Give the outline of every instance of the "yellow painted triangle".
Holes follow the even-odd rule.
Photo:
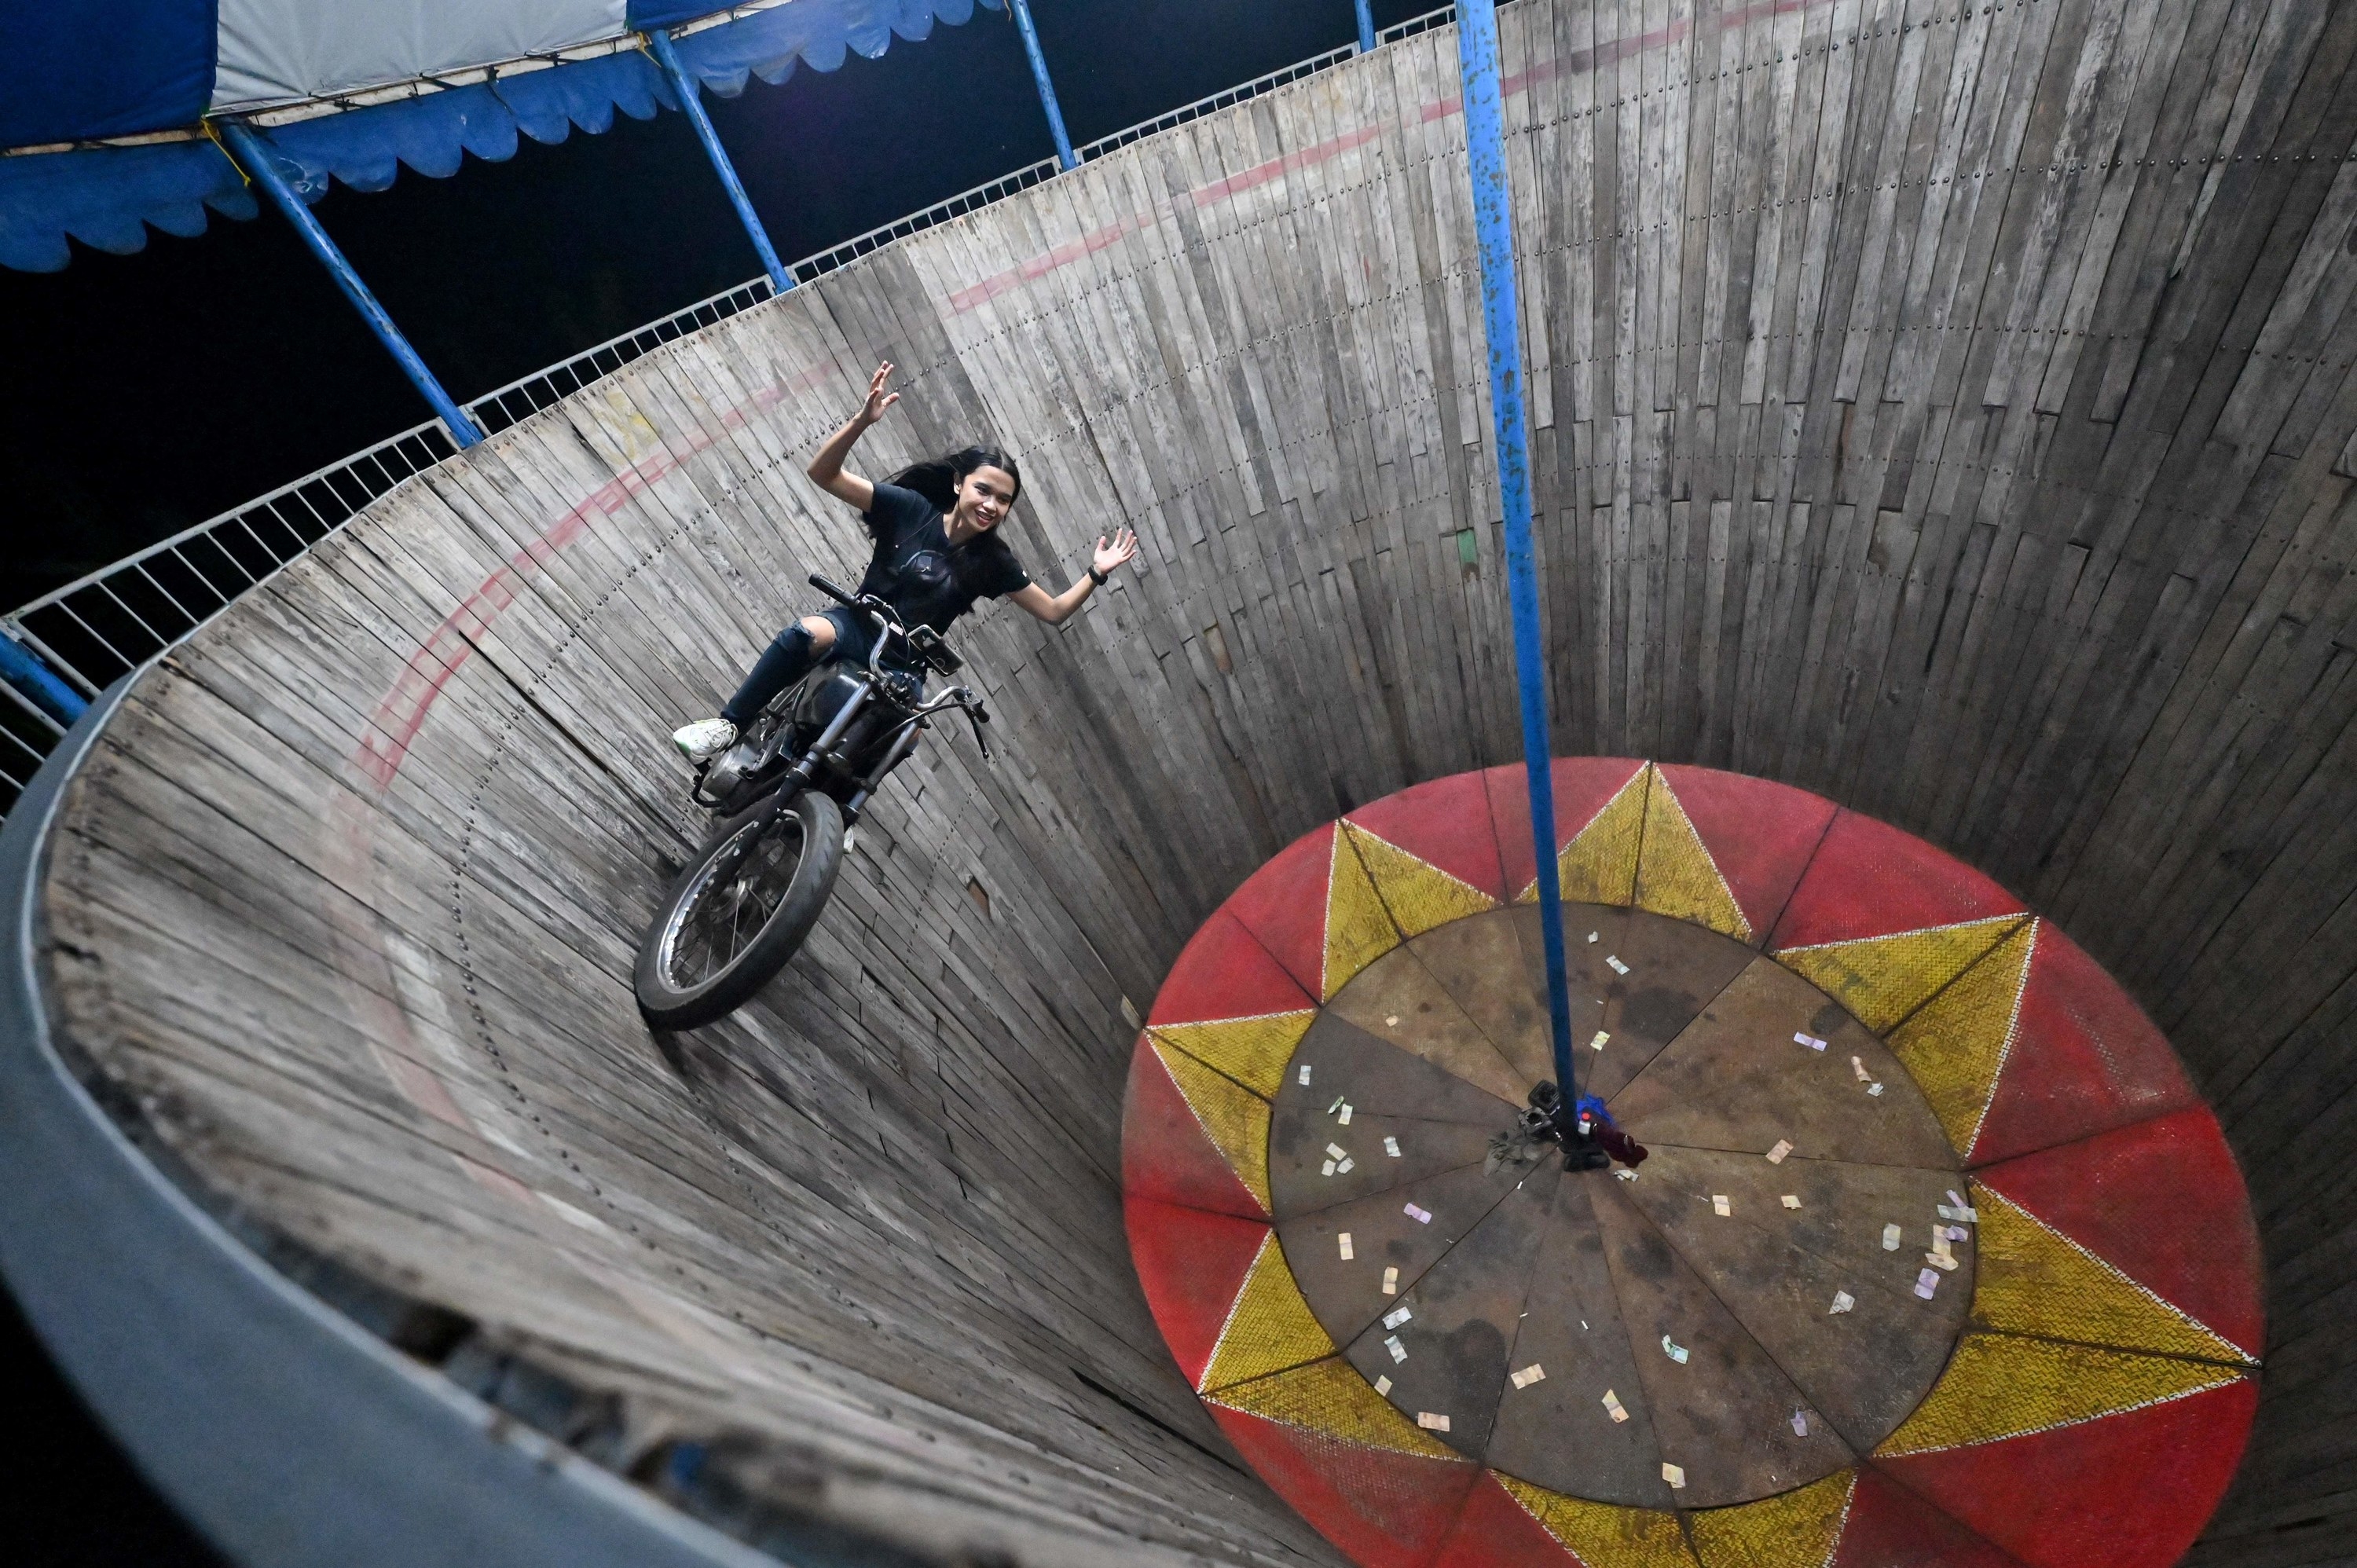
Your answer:
[[[1781,950],[1773,955],[1779,961],[1821,987],[1871,1029],[1885,1032],[1976,961],[2027,917],[2007,915],[1874,938]]]
[[[2255,1359],[2054,1228],[1982,1184],[1971,1188],[1978,1218],[1972,1318],[1976,1327],[2249,1366]]]
[[[1915,1411],[1876,1452],[1877,1457],[1892,1457],[1975,1444],[2039,1433],[2139,1409],[2233,1382],[2247,1374],[2236,1368],[2001,1334],[1968,1333],[1960,1342],[1944,1372]]]
[[[1558,853],[1558,874],[1562,900],[1625,907],[1634,899],[1639,852],[1642,836],[1650,767],[1639,767],[1625,784]],[[1536,879],[1519,895],[1519,903],[1536,901]]]
[[[1273,1098],[1280,1086],[1284,1071],[1302,1036],[1318,1015],[1315,1010],[1307,1009],[1238,1018],[1149,1026],[1147,1033],[1159,1042],[1172,1046],[1266,1098]]]
[[[1449,921],[1499,908],[1497,899],[1447,872],[1347,821],[1341,823],[1378,893],[1404,937],[1412,938]]]
[[[1692,921],[1749,944],[1756,934],[1711,855],[1659,768],[1653,768],[1645,805],[1641,854],[1638,867],[1635,900],[1638,907],[1669,917]]]
[[[1155,1041],[1156,1053],[1215,1148],[1266,1213],[1271,1204],[1267,1168],[1270,1104],[1184,1052]]]
[[[1286,1262],[1274,1231],[1265,1236],[1231,1309],[1197,1387],[1206,1392],[1260,1378],[1334,1354],[1336,1348],[1310,1310]]]
[[[1573,1498],[1535,1487],[1503,1473],[1491,1471],[1504,1489],[1587,1568],[1698,1568],[1674,1512],[1618,1506]]]
[[[2007,935],[1985,957],[1915,1012],[1888,1042],[1924,1094],[1960,1157],[1968,1159],[2012,1042],[2040,922],[2032,918]]]
[[[1377,958],[1397,946],[1402,939],[1363,864],[1348,844],[1345,832],[1337,830],[1332,840],[1323,960],[1322,1000],[1330,1000],[1351,978]]]
[[[1204,1392],[1207,1402],[1360,1445],[1463,1464],[1463,1457],[1423,1431],[1381,1396],[1348,1361],[1330,1352],[1326,1358],[1254,1380]]]
[[[1846,1470],[1797,1489],[1753,1502],[1691,1512],[1687,1517],[1694,1545],[1703,1568],[1826,1568],[1839,1544],[1857,1472]]]

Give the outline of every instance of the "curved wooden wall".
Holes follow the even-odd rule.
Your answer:
[[[460,1360],[512,1356],[606,1402],[582,1440],[622,1466],[689,1435],[760,1496],[931,1549],[996,1541],[1031,1563],[1331,1557],[1230,1460],[1161,1348],[1132,1281],[1118,1216],[1118,1092],[1132,1025],[1191,925],[1259,861],[1313,822],[1419,779],[1517,755],[1452,50],[1444,30],[1139,145],[666,349],[397,491],[143,680],[69,803],[48,897],[65,1028],[159,1144],[248,1222],[479,1326]],[[2357,856],[2351,506],[2357,332],[2357,6],[2215,0],[1520,0],[1503,16],[1558,746],[1717,764],[1806,784],[1954,848],[2048,909],[2139,993],[2195,1068],[2244,1153],[2270,1249],[2275,1331],[2255,1446],[2200,1562],[2320,1563],[2357,1543],[2344,1420],[2351,1353],[2330,1305],[2349,1281]],[[998,607],[964,638],[1007,743],[995,768],[945,733],[884,793],[812,947],[758,1007],[694,1037],[650,1038],[627,991],[635,939],[694,828],[665,732],[710,710],[818,570],[856,570],[857,528],[799,468],[888,356],[908,397],[863,453],[871,467],[989,435],[1023,456],[1018,553],[1055,583],[1117,521],[1145,534],[1140,567],[1056,632]]]

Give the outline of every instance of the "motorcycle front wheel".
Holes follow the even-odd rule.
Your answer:
[[[824,907],[840,866],[845,830],[840,807],[827,795],[805,790],[780,809],[766,798],[726,820],[673,886],[641,946],[633,980],[639,1005],[651,1026],[663,1029],[692,1028],[713,1021],[741,1006],[772,979],[800,947]]]

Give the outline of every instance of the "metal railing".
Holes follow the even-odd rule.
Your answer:
[[[559,363],[474,399],[463,406],[486,436],[503,430],[604,378],[657,348],[739,313],[773,296],[776,290],[765,274],[709,297],[662,319],[617,337]]]
[[[1453,25],[1456,20],[1456,6],[1452,4],[1420,15],[1381,30],[1378,35],[1379,45],[1391,43],[1437,28]]]
[[[192,635],[247,592],[311,549],[383,494],[458,450],[441,422],[431,420],[186,531],[0,616],[0,634],[39,660],[82,701]],[[462,406],[486,435],[511,427],[667,343],[763,303],[776,292],[762,275],[469,401]],[[985,207],[1051,178],[1060,170],[1051,156],[803,258],[787,269],[796,283],[816,279],[886,245]],[[0,813],[4,813],[58,741],[73,712],[65,702],[41,702],[0,680]],[[1348,44],[1177,108],[1076,149],[1082,163],[1341,64],[1359,52]],[[1381,30],[1378,43],[1394,42],[1454,21],[1451,5]]]
[[[821,276],[893,242],[943,223],[1039,184],[1061,171],[1058,159],[1052,156],[796,262],[789,269],[798,284]]]

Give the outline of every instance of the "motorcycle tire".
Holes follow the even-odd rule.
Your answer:
[[[840,866],[845,832],[839,805],[825,794],[804,790],[780,811],[766,798],[725,821],[673,883],[641,945],[633,978],[638,1003],[650,1026],[665,1031],[694,1028],[723,1017],[750,999],[782,969],[803,941],[826,904]]]

